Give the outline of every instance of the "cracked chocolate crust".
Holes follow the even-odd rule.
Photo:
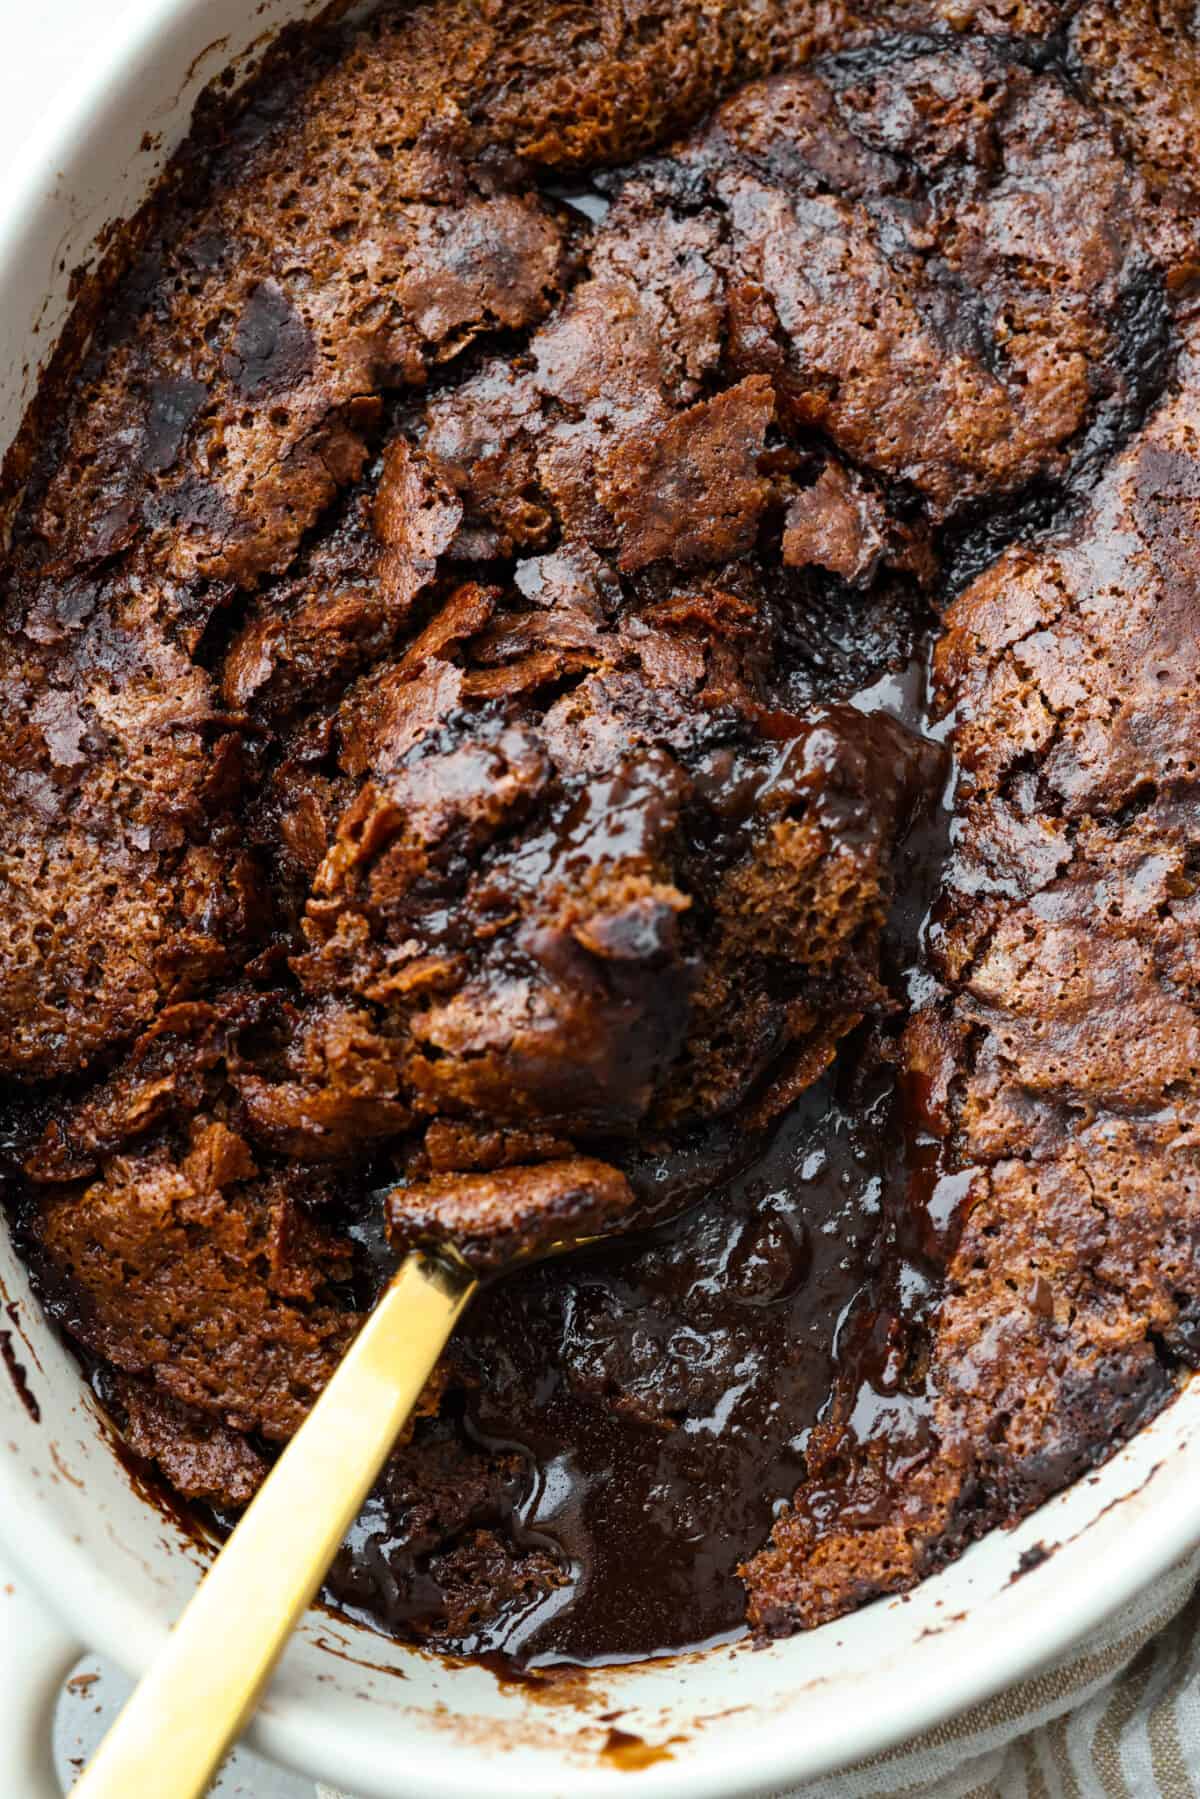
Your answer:
[[[1171,390],[1134,442],[1112,462],[1078,523],[1035,546],[1010,550],[951,606],[933,661],[938,706],[955,712],[959,767],[955,835],[931,936],[931,965],[945,986],[908,1021],[901,1054],[925,1097],[923,1125],[939,1146],[938,1181],[957,1213],[944,1293],[923,1368],[925,1450],[896,1482],[884,1433],[847,1434],[845,1394],[821,1445],[847,1514],[875,1508],[863,1527],[814,1525],[812,1492],[801,1491],[767,1550],[747,1566],[752,1615],[767,1630],[834,1615],[866,1570],[873,1591],[904,1587],[996,1521],[1015,1519],[1082,1472],[1164,1403],[1200,1351],[1194,1331],[1200,1170],[1196,1122],[1200,1029],[1193,965],[1197,915],[1195,617],[1200,581],[1195,525],[1200,494],[1200,388],[1196,323],[1187,320]]]
[[[337,1362],[394,1250],[441,1234],[523,1255],[541,1232],[697,1210],[604,1260],[522,1276],[487,1303],[427,1395],[334,1577],[342,1604],[445,1646],[579,1657],[683,1645],[737,1624],[787,1632],[905,1584],[1075,1476],[1164,1401],[1194,1352],[1194,888],[1197,202],[1178,131],[1196,109],[1194,25],[1158,9],[1135,36],[1103,4],[846,7],[496,7],[439,0],[285,46],[242,102],[206,106],[55,420],[12,455],[0,673],[11,728],[0,751],[0,1026],[9,1186],[48,1307],[86,1350],[132,1445],[184,1493],[227,1511],[243,1504]],[[927,823],[945,751],[863,697],[919,656],[940,611],[931,700],[959,759],[948,858],[928,930],[914,934],[941,852]],[[576,1468],[576,1523],[546,1522],[537,1469]],[[621,1465],[633,1510],[596,1498],[601,1470]]]

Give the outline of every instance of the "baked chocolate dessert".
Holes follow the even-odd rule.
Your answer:
[[[285,39],[241,94],[208,98],[162,189],[112,251],[7,463],[0,659],[0,1025],[5,1192],[46,1308],[71,1336],[131,1450],[222,1520],[242,1507],[328,1377],[402,1248],[448,1227],[511,1258],[533,1213],[624,1216],[622,1240],[496,1282],[454,1343],[329,1578],[332,1602],[403,1636],[529,1666],[639,1656],[742,1631],[784,1634],[911,1583],[1092,1466],[1165,1402],[1200,1356],[1197,724],[1200,513],[1200,46],[1191,9],[1055,3],[588,5],[432,0]]]

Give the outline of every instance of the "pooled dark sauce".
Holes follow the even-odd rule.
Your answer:
[[[803,1477],[805,1437],[828,1403],[838,1372],[838,1338],[870,1279],[893,1141],[891,1088],[883,1068],[872,1071],[872,1098],[863,1111],[848,1101],[849,1067],[807,1093],[751,1169],[683,1217],[643,1239],[505,1282],[479,1304],[464,1333],[463,1362],[480,1380],[461,1414],[464,1433],[490,1451],[518,1446],[527,1468],[508,1523],[517,1542],[549,1547],[567,1574],[567,1584],[447,1645],[465,1653],[500,1652],[526,1666],[647,1656],[741,1632],[745,1601],[736,1566],[768,1538],[774,1513]],[[420,1589],[364,1575],[402,1545],[383,1509],[372,1504],[356,1524],[350,1545],[356,1568],[340,1564],[328,1586],[334,1599],[400,1635],[423,1623]],[[621,1417],[594,1398],[606,1377],[619,1379],[645,1414]]]
[[[414,1546],[413,1510],[379,1490],[366,1505],[327,1582],[326,1595],[340,1610],[398,1636],[434,1637],[440,1648],[534,1671],[560,1664],[604,1664],[668,1653],[744,1635],[745,1591],[737,1567],[767,1541],[775,1517],[803,1479],[810,1430],[838,1403],[864,1434],[886,1434],[898,1469],[928,1448],[922,1382],[904,1384],[924,1312],[937,1297],[940,1257],[920,1203],[928,1185],[924,1144],[906,1124],[890,1058],[890,1033],[862,1028],[843,1045],[834,1068],[798,1100],[769,1140],[733,1178],[714,1179],[698,1204],[644,1235],[503,1280],[475,1304],[455,1356],[463,1383],[452,1425],[463,1443],[514,1460],[509,1487],[463,1529],[481,1524],[554,1567],[558,1584],[510,1601],[492,1615],[451,1621],[433,1563]],[[937,806],[909,835],[893,917],[889,972],[897,991],[919,976],[921,933],[945,851],[945,814]],[[883,706],[922,726],[923,669],[917,662],[858,696],[865,710]],[[717,1169],[731,1157],[729,1144],[698,1146],[692,1163],[639,1168],[637,1179],[695,1191],[708,1150]],[[445,1409],[437,1425],[418,1426],[418,1438],[446,1431]]]

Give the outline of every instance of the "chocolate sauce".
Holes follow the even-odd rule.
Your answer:
[[[463,1333],[462,1366],[480,1385],[468,1393],[460,1424],[467,1438],[490,1451],[517,1448],[525,1468],[507,1523],[516,1542],[549,1547],[567,1575],[566,1584],[443,1645],[465,1654],[498,1652],[533,1669],[562,1661],[620,1661],[742,1634],[745,1599],[736,1566],[768,1538],[774,1513],[803,1478],[806,1434],[829,1404],[839,1373],[839,1333],[871,1276],[895,1137],[892,1087],[885,1066],[876,1062],[866,1074],[846,1067],[805,1094],[751,1168],[682,1217],[642,1238],[504,1281],[478,1304]],[[329,1581],[329,1597],[399,1636],[428,1623],[400,1527],[372,1502],[349,1539],[357,1577],[348,1580],[344,1559]],[[604,1399],[607,1382],[619,1381],[630,1409],[619,1416]],[[873,1091],[865,1108],[846,1089],[856,1073]],[[363,1569],[394,1562],[393,1579],[362,1580]],[[858,1044],[857,1055],[872,1064],[871,1046]]]
[[[617,1663],[743,1636],[746,1594],[737,1567],[767,1541],[775,1517],[804,1478],[811,1427],[835,1413],[861,1435],[885,1436],[899,1467],[928,1450],[927,1400],[918,1374],[920,1318],[937,1297],[938,1254],[908,1208],[923,1192],[922,1144],[905,1125],[890,1058],[891,1033],[862,1029],[844,1044],[834,1069],[804,1094],[740,1173],[721,1176],[734,1147],[716,1140],[634,1173],[640,1185],[687,1193],[708,1185],[700,1202],[646,1234],[502,1281],[475,1304],[455,1355],[462,1390],[452,1425],[463,1445],[510,1459],[511,1480],[488,1514],[464,1521],[464,1536],[478,1523],[557,1568],[557,1580],[454,1628],[430,1558],[415,1545],[412,1511],[378,1491],[368,1502],[330,1576],[325,1596],[341,1610],[399,1636],[431,1637],[440,1648],[525,1670]],[[945,813],[939,808],[911,832],[889,942],[890,974],[899,991],[919,977],[922,928],[945,852]],[[857,696],[862,710],[888,709],[921,727],[924,668],[917,661]],[[446,1431],[446,1405],[440,1421],[418,1426],[418,1441]]]
[[[6,1330],[0,1330],[0,1354],[13,1387],[32,1422],[39,1423],[41,1417],[40,1406],[30,1386],[25,1369],[13,1350],[12,1333]]]

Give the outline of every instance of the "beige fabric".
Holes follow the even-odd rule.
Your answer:
[[[1076,1650],[1003,1693],[899,1748],[771,1799],[1200,1799],[1200,1550],[1171,1571]],[[318,1799],[348,1799],[326,1788],[318,1788]]]
[[[785,1799],[1200,1799],[1200,1555],[1189,1557],[1072,1653],[1010,1689],[899,1748],[788,1793]]]

